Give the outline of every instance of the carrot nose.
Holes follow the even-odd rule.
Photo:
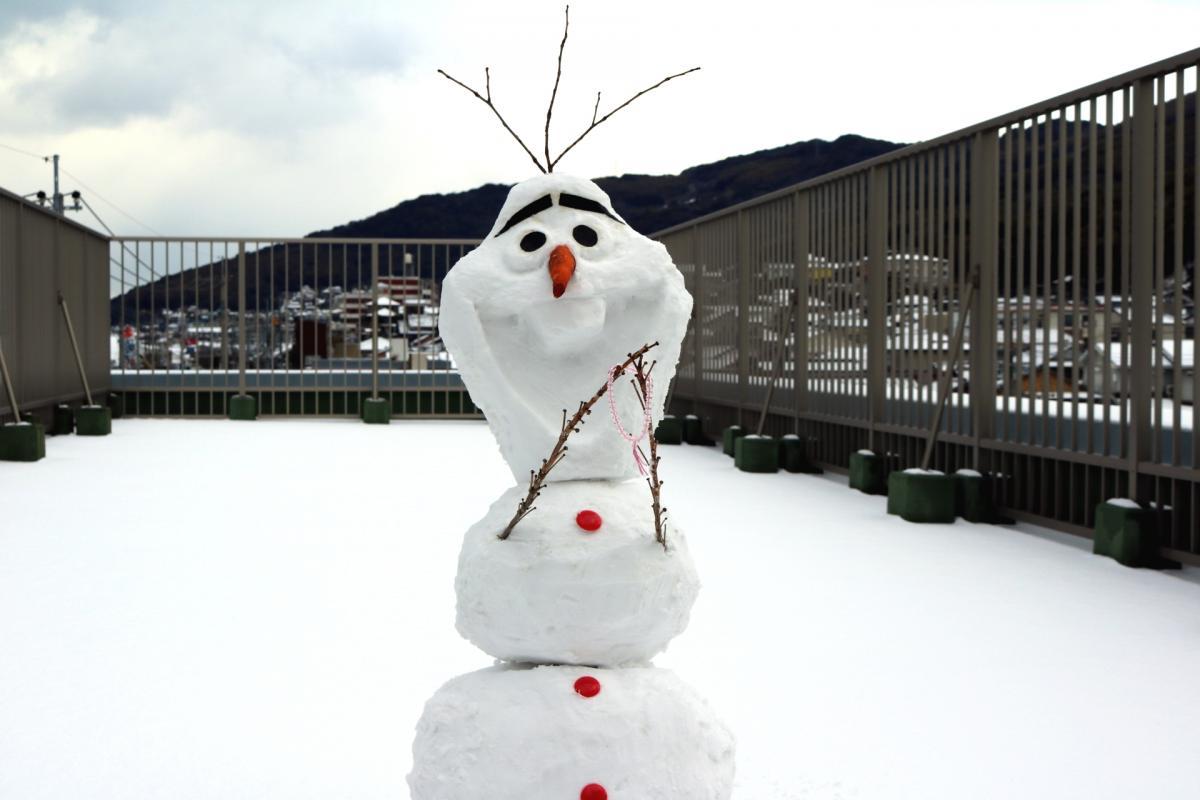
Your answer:
[[[576,259],[567,245],[558,245],[550,253],[548,267],[553,286],[553,294],[555,298],[561,297],[564,293],[576,267]]]

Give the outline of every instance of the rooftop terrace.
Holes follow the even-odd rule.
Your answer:
[[[444,681],[490,662],[454,632],[453,575],[462,533],[511,482],[484,423],[472,421],[402,421],[375,427],[348,420],[124,420],[104,439],[61,437],[38,464],[0,463],[0,766],[0,798],[404,798],[413,728],[424,702]],[[816,798],[1195,798],[1195,728],[1200,700],[1189,685],[1200,668],[1200,570],[1152,573],[1089,555],[1087,540],[1028,526],[915,526],[885,515],[884,499],[850,493],[841,477],[745,474],[713,448],[667,447],[663,467],[673,520],[688,534],[704,585],[688,631],[655,663],[675,670],[709,699],[739,737],[737,800]]]

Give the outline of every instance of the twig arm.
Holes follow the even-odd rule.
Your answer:
[[[454,83],[465,89],[490,108],[505,129],[518,143],[542,173],[546,173],[548,171],[509,125],[492,102],[490,90],[490,69],[485,67],[486,97],[471,87],[440,69],[436,71]]]
[[[595,128],[640,97],[672,80],[699,70],[699,66],[668,76],[652,86],[640,91],[599,119],[595,119],[595,110],[593,117],[593,122],[569,145],[555,158],[548,163],[550,170],[572,149]],[[598,93],[596,107],[598,111],[599,97]]]
[[[511,534],[516,525],[534,509],[533,503],[539,495],[551,471],[567,454],[567,441],[571,434],[577,432],[583,423],[585,417],[591,413],[592,407],[607,393],[607,380],[589,400],[580,403],[579,408],[570,418],[565,420],[557,440],[548,458],[543,460],[540,469],[531,472],[529,487],[525,497],[519,504],[516,512],[506,527],[497,537],[505,541]],[[650,350],[659,345],[658,341],[643,346],[633,353],[628,354],[627,359],[617,369],[621,371],[633,364]]]

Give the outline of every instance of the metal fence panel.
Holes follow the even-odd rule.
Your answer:
[[[658,234],[663,241],[695,243],[697,307],[692,331],[703,366],[678,384],[677,406],[707,413],[711,425],[739,421],[765,397],[779,345],[787,354],[767,431],[806,433],[827,465],[844,468],[851,451],[868,444],[898,468],[917,465],[944,390],[948,398],[934,458],[939,469],[977,468],[996,474],[998,499],[1014,514],[1083,534],[1092,526],[1095,504],[1116,496],[1133,496],[1161,513],[1166,555],[1196,561],[1200,552],[1200,437],[1192,416],[1200,379],[1195,372],[1195,269],[1200,243],[1200,110],[1196,101],[1199,49],[704,217]],[[792,291],[800,304],[793,329],[777,333]],[[961,356],[954,359],[955,331],[964,329]]]

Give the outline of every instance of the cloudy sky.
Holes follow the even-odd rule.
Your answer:
[[[562,3],[557,0],[455,0],[192,2],[181,0],[0,0],[0,146],[63,155],[64,189],[81,188],[117,232],[183,235],[298,235],[364,216],[423,193],[464,190],[485,182],[514,182],[535,169],[482,103],[435,73],[438,67],[482,89],[484,66],[491,66],[493,98],[508,121],[539,152],[562,26]],[[633,172],[668,173],[708,161],[810,138],[832,138],[848,132],[901,142],[932,137],[1196,46],[1200,9],[1198,0],[952,1],[879,2],[575,0],[551,140],[559,150],[589,123],[597,89],[602,91],[601,113],[665,75],[699,64],[703,70],[666,85],[609,120],[563,160],[560,170],[592,177]],[[48,164],[0,148],[0,187],[22,194],[51,186]]]

